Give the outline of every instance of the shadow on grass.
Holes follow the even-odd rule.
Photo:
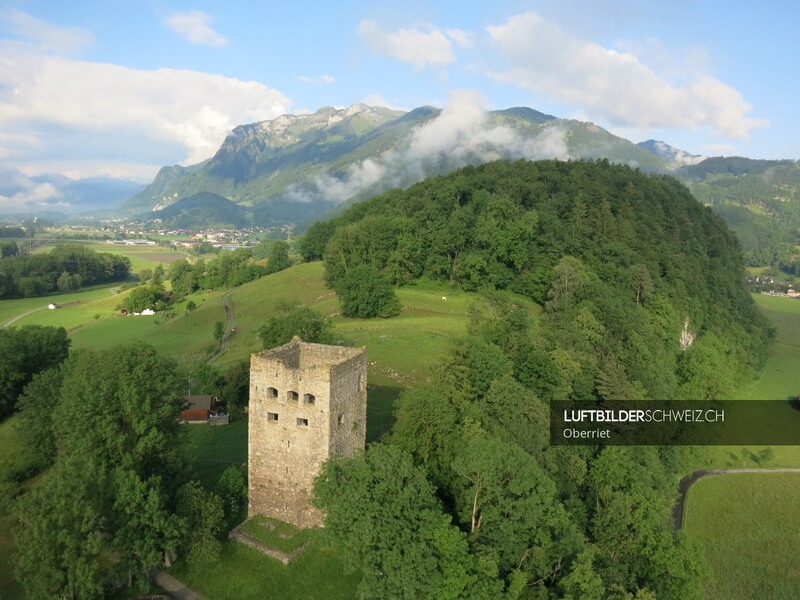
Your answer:
[[[367,389],[367,426],[366,439],[367,443],[373,442],[378,440],[392,427],[394,420],[394,404],[404,388],[382,385],[368,384]]]

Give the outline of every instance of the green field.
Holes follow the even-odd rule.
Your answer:
[[[760,295],[753,296],[764,313],[777,328],[776,340],[772,347],[770,357],[759,379],[743,387],[734,394],[734,398],[748,400],[787,400],[800,394],[800,300]],[[781,467],[800,467],[800,446],[773,446],[774,456],[768,463],[758,464],[750,458],[750,453],[756,454],[764,448],[760,447],[737,448],[733,447],[710,447],[703,450],[696,468],[744,468],[764,466]]]
[[[704,599],[748,600],[759,598],[778,600],[795,600],[800,597],[800,563],[796,560],[800,550],[800,493],[800,474],[788,473],[760,473],[756,474],[737,474],[707,477],[696,482],[689,491],[685,511],[685,531],[688,538],[698,546],[710,569],[710,576],[704,583]]]
[[[392,426],[394,401],[403,389],[427,380],[433,367],[467,331],[469,304],[482,301],[479,296],[429,282],[397,290],[403,309],[399,316],[389,319],[349,319],[339,316],[336,295],[324,286],[322,263],[307,263],[254,281],[229,292],[198,293],[192,297],[198,308],[186,315],[183,301],[176,306],[175,318],[117,316],[115,308],[123,298],[104,288],[58,298],[58,304],[77,303],[55,310],[39,310],[17,321],[14,325],[39,324],[67,326],[74,348],[103,348],[136,340],[146,340],[164,354],[186,364],[206,359],[215,321],[225,321],[224,301],[232,309],[234,329],[229,350],[215,362],[221,369],[261,349],[258,330],[282,299],[304,304],[332,318],[335,338],[348,345],[367,346],[369,367],[367,441],[376,440]],[[796,555],[797,543],[772,531],[797,531],[797,522],[783,521],[794,508],[792,486],[800,485],[800,476],[775,477],[776,485],[754,485],[745,475],[702,479],[688,494],[685,533],[703,547],[715,574],[714,582],[751,591],[737,596],[721,588],[710,589],[708,597],[799,597],[796,587],[797,569],[775,557]],[[212,568],[175,567],[174,574],[212,600],[263,598],[267,589],[275,598],[353,598],[358,575],[346,575],[334,549],[326,548],[315,537],[307,551],[288,567],[238,543],[224,541],[221,561]],[[800,394],[800,301],[756,295],[756,300],[778,329],[777,342],[762,377],[736,393],[738,398],[783,399]],[[222,427],[186,426],[195,477],[211,489],[226,466],[246,463],[247,423],[245,419]],[[751,457],[761,448],[720,447],[698,451],[697,468],[759,466]],[[763,530],[773,546],[760,550],[773,566],[743,569],[744,562],[727,566],[737,556],[737,547],[762,544],[751,535]],[[9,525],[0,518],[0,596],[14,598],[7,566]],[[19,457],[14,436],[8,433],[12,419],[0,424],[0,473]],[[6,320],[47,303],[48,299],[28,299],[0,302],[0,318]],[[800,466],[800,447],[774,447],[774,456],[766,466]],[[733,538],[723,544],[714,541],[723,527]],[[520,298],[535,319],[540,309],[531,302]],[[720,505],[728,507],[726,522],[718,521]],[[712,486],[739,485],[734,490]],[[752,497],[759,500],[749,509]],[[702,491],[709,484],[713,491]]]
[[[72,243],[80,244],[97,252],[128,256],[131,261],[131,271],[137,273],[144,269],[152,269],[160,264],[166,269],[168,265],[182,258],[188,258],[189,254],[176,248],[157,246],[141,246],[114,244],[99,242],[83,242],[77,241]],[[55,246],[49,245],[38,247],[35,252],[47,252]]]
[[[179,579],[208,598],[215,600],[262,600],[266,598],[279,598],[283,600],[351,600],[356,597],[355,589],[360,578],[359,574],[346,574],[342,563],[334,549],[326,548],[316,540],[287,566],[275,559],[267,557],[259,552],[236,542],[227,541],[223,544],[221,558],[213,567],[191,568],[182,565],[170,571]]]
[[[755,300],[769,319],[777,327],[777,335],[767,364],[759,379],[739,390],[735,396],[739,399],[777,399],[781,400],[800,395],[800,323],[800,300],[781,297],[754,295]]]
[[[190,452],[193,475],[208,489],[214,489],[223,471],[229,466],[233,465],[244,466],[247,461],[247,420],[237,420],[228,425],[217,426],[197,425],[185,425],[184,430],[187,437],[187,448]]]

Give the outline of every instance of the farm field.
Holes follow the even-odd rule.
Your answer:
[[[190,257],[187,253],[173,248],[158,246],[143,246],[112,244],[101,242],[91,242],[72,241],[68,242],[79,244],[98,252],[127,256],[131,261],[131,271],[137,273],[144,269],[151,269],[160,264],[165,267],[179,259]],[[54,245],[46,245],[39,248],[35,252],[47,252],[52,249]]]
[[[800,569],[796,557],[800,551],[800,538],[796,535],[800,527],[800,496],[796,493],[800,482],[800,473],[760,473],[714,476],[701,479],[692,486],[687,497],[684,529],[689,540],[698,546],[710,569],[710,575],[705,581],[703,591],[705,599],[749,600],[755,598],[768,598],[776,600],[793,600],[800,597]]]
[[[753,400],[787,400],[800,394],[800,312],[800,300],[760,295],[753,296],[764,313],[777,328],[776,340],[772,348],[771,355],[759,379],[745,386],[734,394],[734,399]],[[763,447],[738,448],[734,447],[710,447],[705,449],[702,455],[704,459],[697,464],[697,468],[739,468],[764,466],[781,467],[800,467],[800,446],[773,446],[773,459],[761,465],[752,460],[751,454],[757,454]]]
[[[800,541],[795,534],[800,526],[800,501],[797,492],[800,481],[800,474],[786,473],[743,474],[704,477],[692,486],[687,495],[684,517],[684,530],[688,538],[698,545],[712,573],[704,589],[704,598],[736,600],[753,598],[792,599],[800,597],[800,570],[793,558],[800,549]],[[755,300],[778,330],[772,353],[760,378],[737,392],[736,399],[766,399],[787,400],[800,392],[800,301],[786,298],[755,295]],[[772,446],[773,457],[761,463],[755,459],[764,447],[746,447],[720,446],[700,450],[697,468],[800,467],[800,446]]]
[[[69,328],[71,322],[81,322],[81,318],[77,319],[73,316],[92,304],[96,310],[106,305],[102,302],[108,300],[117,295],[113,286],[102,286],[76,292],[33,298],[12,299],[0,300],[0,325],[4,325],[26,313],[31,312],[29,316],[23,316],[9,325],[18,326],[33,324],[43,324],[63,326]],[[48,303],[54,303],[61,308],[54,310],[47,310]],[[121,296],[117,296],[115,303],[121,301]]]
[[[760,308],[777,328],[777,333],[771,356],[761,376],[758,380],[738,391],[736,399],[786,399],[800,395],[800,371],[797,367],[800,362],[800,300],[781,297],[759,295],[753,295]]]

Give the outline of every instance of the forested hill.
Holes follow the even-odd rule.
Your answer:
[[[423,181],[404,191],[394,190],[355,206],[332,221],[315,224],[308,232],[302,248],[306,260],[324,257],[328,284],[334,286],[349,268],[366,262],[378,268],[396,284],[407,284],[422,276],[448,281],[467,290],[506,289],[525,295],[547,307],[538,332],[514,351],[515,375],[543,398],[708,398],[725,396],[737,382],[761,368],[771,333],[745,288],[742,256],[737,241],[720,218],[694,199],[685,186],[672,177],[643,174],[628,167],[602,162],[499,161]],[[695,341],[686,351],[678,344],[684,328]]]

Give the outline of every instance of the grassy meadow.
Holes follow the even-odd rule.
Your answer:
[[[207,359],[215,321],[225,321],[224,302],[232,309],[234,329],[228,351],[214,362],[223,369],[261,349],[258,330],[282,299],[307,305],[332,319],[336,339],[351,346],[367,346],[369,366],[367,439],[374,442],[392,426],[394,402],[403,389],[427,380],[433,367],[467,331],[470,304],[482,301],[478,295],[455,290],[446,285],[427,282],[397,290],[403,312],[392,319],[350,319],[339,316],[336,295],[324,286],[322,264],[307,262],[225,292],[198,293],[175,305],[175,317],[127,317],[116,314],[124,294],[105,287],[61,296],[0,302],[0,324],[33,310],[15,322],[14,326],[29,324],[66,326],[74,347],[99,349],[144,339],[166,355],[186,364]],[[797,553],[797,542],[785,533],[799,529],[792,515],[798,514],[793,488],[800,484],[800,474],[762,478],[735,475],[703,479],[690,490],[686,507],[685,533],[701,547],[715,575],[706,591],[708,598],[800,597],[798,570],[789,560]],[[177,565],[172,573],[212,600],[263,598],[267,589],[276,598],[353,598],[359,574],[346,575],[336,550],[325,546],[313,535],[308,549],[288,567],[251,549],[224,540],[220,562],[210,569]],[[737,392],[737,399],[783,399],[800,394],[800,301],[756,295],[756,300],[778,329],[777,342],[762,377]],[[220,427],[187,427],[185,431],[195,477],[212,489],[227,466],[247,463],[247,420]],[[800,466],[800,447],[774,447],[774,457],[762,466],[753,457],[761,448],[720,447],[698,450],[697,467]],[[15,437],[12,418],[0,423],[0,477],[24,460]],[[21,598],[8,569],[9,540],[8,521],[0,517],[0,598]],[[96,250],[135,254],[134,271],[168,262],[154,251],[182,256],[169,250],[96,244]],[[762,558],[739,558],[741,548],[758,548]],[[541,307],[520,298],[535,319]],[[190,298],[198,307],[187,314],[184,307]],[[37,310],[53,300],[62,308]]]
[[[753,297],[777,330],[776,338],[769,361],[759,379],[739,390],[736,399],[786,399],[800,395],[800,323],[800,300],[781,297],[759,295]]]
[[[71,243],[79,244],[97,252],[127,256],[131,261],[131,271],[137,273],[144,269],[152,269],[161,264],[165,269],[173,262],[182,258],[188,258],[189,254],[176,248],[157,246],[142,246],[113,244],[102,242],[86,242],[76,241]],[[54,245],[45,245],[36,249],[37,253],[46,252],[52,249]]]
[[[207,598],[215,600],[261,600],[265,598],[274,598],[284,600],[309,600],[314,599],[337,600],[350,600],[356,597],[355,589],[360,579],[359,573],[347,574],[336,549],[325,547],[315,536],[308,548],[288,565],[268,557],[253,549],[232,541],[224,541],[220,559],[212,568],[206,567],[191,568],[181,564],[170,572],[192,588],[200,592]]]
[[[688,492],[685,515],[684,529],[689,540],[698,547],[710,569],[710,575],[703,583],[703,597],[709,600],[750,600],[756,598],[768,598],[774,600],[794,600],[800,597],[800,564],[797,560],[800,549],[800,495],[796,492],[800,487],[800,473],[744,473],[740,474],[708,477],[697,481]]]
[[[762,295],[754,295],[754,299],[771,322],[776,326],[777,334],[767,363],[759,378],[736,391],[733,396],[736,399],[749,400],[787,400],[800,394],[800,300]],[[741,448],[725,446],[704,448],[697,463],[697,468],[739,468],[762,467],[800,467],[800,446],[773,446],[773,459],[761,464],[753,460],[752,456],[763,450],[763,447],[752,447]],[[780,414],[773,417],[779,420]]]

